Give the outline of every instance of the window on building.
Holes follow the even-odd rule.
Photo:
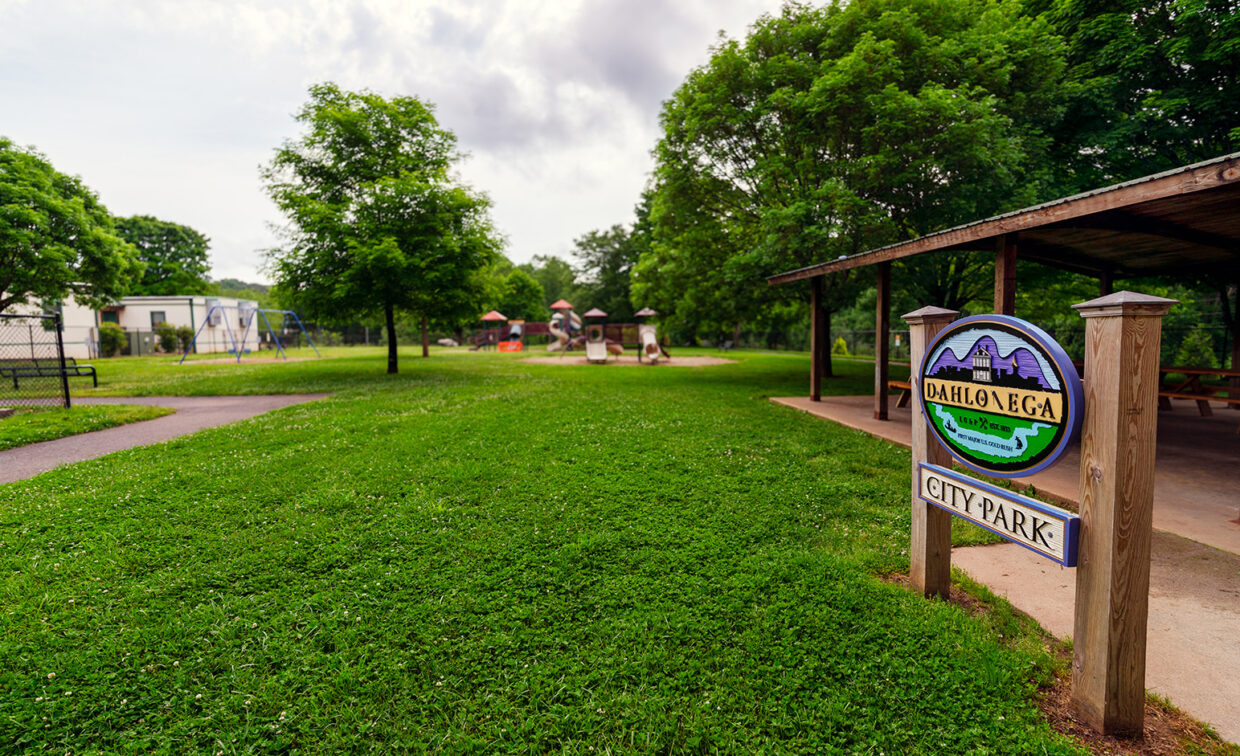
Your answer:
[[[105,310],[100,313],[100,318],[101,322],[108,323],[119,324],[119,317],[117,311],[109,311]]]
[[[166,322],[166,315],[164,311],[152,311],[150,314],[150,319],[152,330],[158,325]]]

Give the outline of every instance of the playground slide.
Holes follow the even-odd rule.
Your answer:
[[[549,323],[549,332],[553,339],[547,346],[547,352],[563,351],[569,345],[570,335],[569,331],[562,328],[563,318],[562,313],[555,313]],[[571,313],[569,330],[580,331],[582,326],[582,321],[576,313]]]
[[[641,343],[641,352],[643,356],[653,364],[657,362],[662,355],[662,351],[657,341],[656,327],[650,325],[641,325],[639,328],[639,336]]]
[[[589,362],[606,362],[608,358],[608,351],[607,346],[603,341],[590,342],[588,341],[585,346],[586,350],[586,357]]]

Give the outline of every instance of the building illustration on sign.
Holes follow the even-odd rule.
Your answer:
[[[973,358],[973,381],[978,382],[991,383],[992,356],[984,347],[974,353]]]
[[[1037,328],[1007,316],[987,315],[961,319],[945,329],[928,349],[920,373],[923,410],[933,432],[957,459],[974,470],[1001,477],[1029,474],[1048,467],[1066,447],[1081,420],[1081,389],[1074,367],[1061,348]]]

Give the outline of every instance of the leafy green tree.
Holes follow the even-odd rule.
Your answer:
[[[145,265],[142,277],[129,293],[136,295],[175,295],[208,293],[212,289],[208,277],[210,266],[208,255],[210,247],[208,238],[194,229],[187,226],[160,220],[148,215],[114,219],[117,235],[138,249],[139,258]]]
[[[760,18],[745,41],[722,42],[707,65],[692,72],[664,107],[651,210],[653,247],[634,269],[635,298],[659,302],[679,319],[722,318],[737,322],[761,317],[776,302],[805,297],[805,286],[768,287],[763,279],[772,274],[905,239],[1038,200],[1049,185],[1047,128],[1056,122],[1062,107],[1063,46],[1045,21],[1028,18],[1016,0],[856,0],[819,9],[788,4],[779,15]],[[847,304],[856,293],[856,280],[842,277],[828,282],[827,310]]]
[[[561,299],[574,300],[578,289],[575,272],[569,263],[557,257],[536,255],[532,262],[516,266],[532,277],[542,288],[544,295],[543,311],[539,318],[544,319],[550,315],[549,308],[551,304]]]
[[[634,309],[630,300],[631,270],[637,259],[637,251],[630,231],[618,224],[606,230],[589,232],[575,240],[574,256],[580,263],[580,274],[583,281],[582,292],[591,307],[597,307],[607,312],[610,320],[617,322],[632,322]]]
[[[1240,150],[1240,6],[1233,0],[1029,0],[1030,11],[1042,13],[1068,41],[1071,95],[1066,116],[1055,133],[1060,195],[1138,177]]]
[[[546,306],[542,287],[531,275],[519,268],[515,268],[504,277],[502,284],[502,294],[495,308],[511,319],[542,320],[546,318]]]
[[[278,309],[288,309],[283,307],[276,288],[260,283],[245,282],[238,279],[226,278],[211,282],[208,293],[226,297],[256,301],[261,308]]]
[[[268,193],[288,218],[285,247],[269,252],[269,265],[283,291],[316,317],[350,319],[382,313],[388,337],[388,373],[397,373],[396,310],[402,310],[420,319],[425,333],[428,320],[472,313],[481,297],[481,273],[497,256],[501,241],[490,223],[488,198],[455,182],[450,170],[460,157],[454,135],[437,124],[430,106],[413,97],[384,98],[371,92],[346,92],[332,83],[312,86],[309,101],[296,118],[307,130],[300,138],[285,143],[262,173]]]
[[[1213,349],[1213,341],[1211,335],[1200,327],[1191,329],[1183,340],[1174,359],[1174,364],[1178,366],[1185,366],[1211,368],[1215,368],[1219,365]]]
[[[0,137],[0,313],[15,305],[37,300],[59,301],[70,295],[82,303],[99,308],[124,295],[143,269],[135,250],[116,235],[110,213],[78,178],[60,173],[39,153],[17,147],[10,140]]]

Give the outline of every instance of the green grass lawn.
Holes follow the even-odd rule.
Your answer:
[[[89,406],[77,405],[68,409],[62,408],[34,410],[21,410],[8,418],[0,419],[0,450],[8,449],[25,445],[108,428],[163,416],[174,412],[170,408],[135,405],[103,405]]]
[[[806,355],[732,352],[737,364],[703,368],[529,365],[509,356],[437,352],[429,361],[404,353],[399,376],[386,376],[380,350],[355,350],[327,360],[269,364],[176,366],[168,360],[101,361],[101,393],[246,393],[335,390],[335,397],[0,486],[0,741],[14,751],[263,753],[276,751],[631,752],[1079,753],[1039,719],[1032,695],[1054,664],[1030,629],[1007,613],[973,616],[952,605],[921,599],[878,576],[908,569],[909,461],[907,450],[767,402],[769,396],[805,393]],[[868,365],[840,362],[828,391],[864,394],[871,381]],[[959,542],[984,538],[962,527]]]

